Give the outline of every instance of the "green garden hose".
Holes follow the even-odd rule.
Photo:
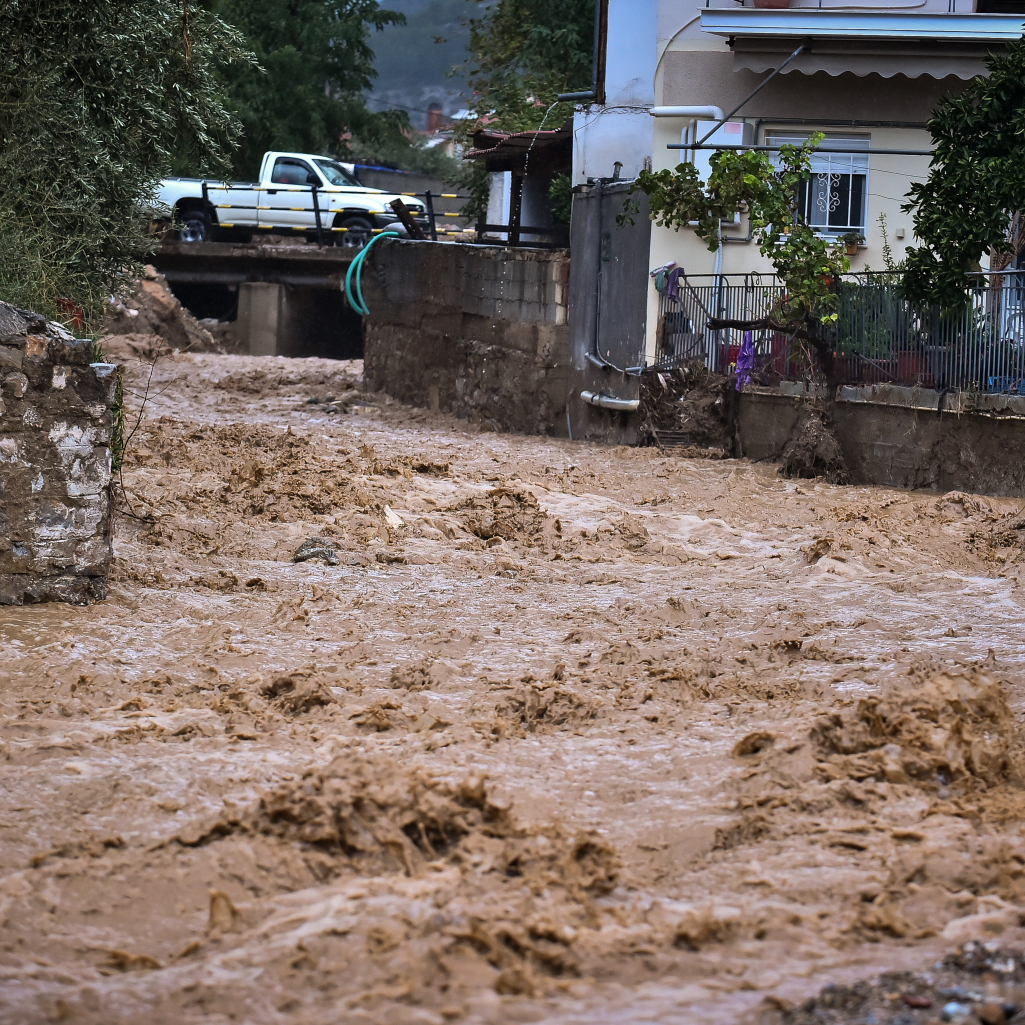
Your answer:
[[[361,282],[362,264],[372,245],[381,239],[389,237],[401,237],[399,232],[385,232],[371,238],[354,259],[347,272],[345,282],[345,291],[346,297],[351,307],[362,316],[368,316],[369,312],[362,295]],[[355,273],[355,297],[352,293],[351,283]]]

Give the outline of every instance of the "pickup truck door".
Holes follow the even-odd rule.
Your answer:
[[[308,182],[309,176],[320,182],[313,169],[306,161],[293,157],[278,156],[262,186],[259,220],[261,226],[273,226],[315,228],[316,222],[310,186]]]
[[[227,227],[252,227],[258,224],[258,206],[261,194],[253,188],[240,188],[236,185],[229,189],[223,188],[208,184],[208,198],[216,213],[218,223]]]

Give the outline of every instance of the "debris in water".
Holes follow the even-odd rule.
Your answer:
[[[320,537],[314,537],[303,542],[294,554],[293,561],[297,563],[321,558],[326,564],[333,566],[338,565],[337,546],[333,541]]]

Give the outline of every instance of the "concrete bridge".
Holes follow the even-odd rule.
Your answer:
[[[345,359],[363,357],[363,319],[349,307],[344,294],[345,274],[358,251],[348,247],[333,246],[320,248],[309,244],[264,242],[247,244],[224,242],[188,243],[167,240],[156,252],[151,261],[185,305],[200,317],[210,315],[204,307],[232,308],[237,297],[237,336],[252,355],[318,356]]]

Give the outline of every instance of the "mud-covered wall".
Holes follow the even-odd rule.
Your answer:
[[[377,244],[368,256],[363,288],[370,314],[364,326],[364,374],[367,389],[384,392],[413,405],[451,412],[457,416],[501,429],[531,433],[566,434],[566,410],[574,382],[567,321],[569,261],[567,252],[389,240]]]
[[[105,575],[110,561],[111,408],[116,385],[116,366],[90,363],[90,341],[75,339],[62,328],[35,315],[0,302],[0,605],[57,600],[79,604],[106,597]]]
[[[1006,497],[1025,497],[1025,463],[1020,456],[1025,449],[1025,416],[987,414],[962,410],[949,412],[892,402],[838,401],[833,406],[836,433],[853,483],[948,491],[957,490]],[[743,456],[757,460],[778,460],[797,423],[801,398],[777,393],[745,392],[741,397],[738,416],[739,438]]]

